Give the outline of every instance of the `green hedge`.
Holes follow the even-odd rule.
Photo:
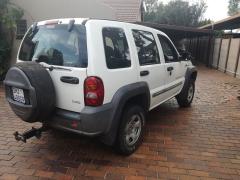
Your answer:
[[[0,81],[3,80],[6,73],[9,67],[10,63],[9,64],[11,51],[14,35],[14,30],[16,30],[16,23],[23,15],[23,10],[9,0],[0,0]]]

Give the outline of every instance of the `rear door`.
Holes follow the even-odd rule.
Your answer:
[[[160,104],[160,102],[164,101],[166,97],[163,91],[165,82],[164,77],[164,72],[165,66],[161,63],[160,59],[159,52],[155,39],[154,35],[152,32],[134,29],[132,31],[137,51],[139,63],[139,77],[140,81],[144,81],[147,82],[149,87],[151,96],[151,100],[150,109],[154,108],[155,107]]]
[[[86,73],[86,69],[88,61],[87,55],[86,30],[84,26],[80,25],[73,25],[73,27],[69,29],[69,24],[61,24],[56,22],[49,24],[41,25],[30,29],[22,43],[18,58],[21,61],[35,61],[42,64],[46,67],[50,67],[49,73],[53,81],[55,87],[56,97],[56,107],[67,110],[71,111],[80,112],[84,106],[84,94],[83,87],[84,81],[87,75]]]
[[[165,72],[166,94],[169,98],[170,97],[174,96],[180,92],[183,86],[185,79],[186,66],[186,62],[180,60],[178,53],[170,39],[163,35],[158,34],[158,37],[161,44],[165,60]]]

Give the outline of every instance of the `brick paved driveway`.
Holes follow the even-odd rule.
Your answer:
[[[172,179],[240,179],[240,97],[240,80],[228,76],[223,73],[201,67],[197,84],[197,91],[192,107],[188,109],[179,109],[175,100],[171,100],[150,113],[148,118],[147,127],[144,143],[137,152],[129,157],[122,157],[115,154],[111,148],[107,147],[95,140],[55,131],[45,133],[41,140],[32,139],[26,144],[15,141],[12,135],[15,130],[22,131],[30,127],[29,124],[24,123],[14,115],[5,101],[2,86],[0,92],[0,179],[93,179],[97,178],[102,179],[163,179],[167,178]]]

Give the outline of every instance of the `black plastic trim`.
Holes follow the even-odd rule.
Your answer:
[[[66,76],[62,76],[60,79],[62,82],[72,84],[79,84],[79,79],[76,77]]]
[[[180,83],[178,83],[174,85],[160,91],[153,94],[152,97],[154,98],[164,93],[177,87],[183,84],[181,81]]]
[[[120,123],[122,112],[128,100],[136,96],[140,95],[144,95],[146,98],[146,105],[144,108],[145,112],[149,110],[150,102],[150,92],[148,86],[146,82],[139,82],[132,84],[128,85],[121,88],[115,93],[111,102],[98,107],[91,107],[87,106],[79,113],[64,110],[60,109],[56,109],[55,114],[49,122],[49,125],[53,127],[72,132],[89,136],[100,136],[102,141],[106,144],[111,145],[115,142],[116,134],[117,136],[118,128]],[[71,122],[75,121],[79,126],[76,128],[71,127]]]
[[[118,128],[121,120],[121,116],[125,106],[128,101],[129,100],[139,95],[144,95],[146,98],[146,105],[143,109],[147,112],[149,110],[150,104],[150,93],[148,85],[146,82],[137,82],[139,83],[135,83],[128,85],[127,85],[119,89],[115,94],[111,103],[113,107],[112,111],[111,112],[108,116],[110,117],[109,125],[105,132],[104,136],[102,136],[101,140],[106,144],[111,145],[114,143],[118,132]]]

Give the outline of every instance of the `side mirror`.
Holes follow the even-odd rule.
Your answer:
[[[187,51],[183,50],[179,50],[180,57],[179,57],[181,61],[187,61],[192,59],[191,53],[190,53]]]

